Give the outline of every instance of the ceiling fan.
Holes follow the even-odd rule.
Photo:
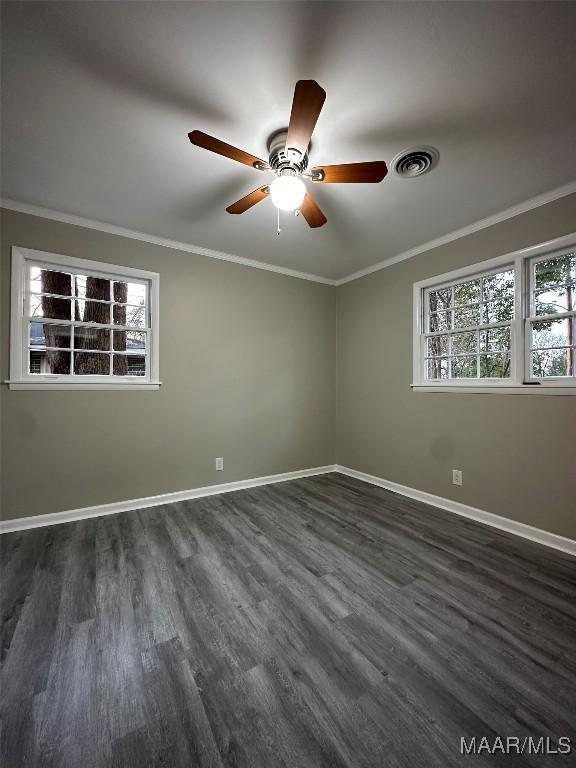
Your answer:
[[[387,164],[382,161],[319,166],[315,166],[308,170],[308,152],[312,134],[326,97],[324,89],[314,80],[301,80],[296,83],[288,129],[283,129],[273,134],[268,141],[269,160],[265,161],[259,158],[198,130],[191,131],[188,135],[192,144],[221,155],[261,171],[272,171],[277,177],[270,183],[259,187],[226,208],[228,213],[241,214],[268,196],[279,210],[300,211],[311,228],[323,226],[327,220],[303,182],[303,178],[315,183],[378,183],[387,175]]]

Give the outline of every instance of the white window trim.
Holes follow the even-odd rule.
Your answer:
[[[526,380],[525,362],[527,342],[526,331],[529,313],[525,311],[531,300],[529,270],[530,259],[539,256],[550,256],[556,251],[576,246],[576,232],[572,234],[477,263],[414,283],[413,288],[413,375],[412,390],[420,392],[484,394],[519,394],[576,395],[576,384],[573,379]],[[490,380],[468,379],[433,381],[424,379],[424,308],[422,298],[426,289],[452,282],[458,282],[469,277],[506,267],[513,267],[515,274],[515,284],[522,287],[515,291],[515,312],[511,327],[511,376],[507,379]]]
[[[10,356],[10,377],[6,382],[12,390],[158,390],[161,384],[159,377],[159,273],[117,265],[65,256],[16,246],[12,246]],[[149,363],[147,377],[128,376],[114,379],[110,376],[88,376],[75,378],[53,374],[25,374],[25,357],[28,353],[28,329],[23,310],[26,293],[25,280],[27,262],[43,263],[90,273],[90,275],[116,280],[130,278],[148,283],[150,308],[149,348],[146,352]]]

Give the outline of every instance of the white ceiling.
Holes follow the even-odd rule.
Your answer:
[[[397,2],[249,2],[3,2],[3,76],[2,193],[4,197],[292,269],[337,279],[569,182],[576,178],[576,2]],[[314,136],[311,159],[314,164],[385,159],[414,144],[434,144],[442,155],[437,169],[420,179],[402,180],[391,173],[380,185],[315,185],[312,191],[329,220],[322,229],[311,231],[302,219],[283,216],[284,232],[275,236],[275,210],[268,199],[240,217],[226,214],[225,207],[270,177],[190,145],[186,134],[195,127],[265,158],[267,135],[287,124],[295,81],[301,78],[315,78],[328,93]]]

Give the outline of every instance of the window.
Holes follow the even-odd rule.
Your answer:
[[[104,389],[117,388],[158,388],[158,275],[154,273],[20,248],[13,248],[12,283],[11,377],[9,383],[12,388]]]
[[[538,388],[556,388],[556,393],[568,393],[567,386],[576,389],[576,234],[569,237],[414,284],[414,387],[456,389],[534,391]]]
[[[532,260],[530,267],[530,306],[527,335],[528,339],[527,370],[527,378],[543,379],[572,377],[576,375],[576,250],[555,255],[541,257]]]

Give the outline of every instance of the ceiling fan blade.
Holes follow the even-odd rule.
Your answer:
[[[322,166],[315,167],[311,169],[312,176],[311,180],[316,183],[377,183],[383,180],[387,173],[387,167],[385,161],[376,161],[372,162],[356,163]]]
[[[267,170],[269,167],[268,163],[255,156],[226,143],[199,130],[195,130],[187,134],[192,144],[239,162],[259,170]]]
[[[307,191],[303,202],[299,209],[302,214],[311,228],[315,228],[323,226],[327,221],[325,216],[311,195]]]
[[[269,186],[263,186],[251,192],[226,208],[226,211],[231,214],[239,214],[243,213],[250,208],[267,197],[269,193]]]
[[[324,89],[314,80],[299,80],[296,85],[293,100],[286,144],[286,150],[292,149],[298,151],[302,157],[306,153],[314,129],[326,97]]]

